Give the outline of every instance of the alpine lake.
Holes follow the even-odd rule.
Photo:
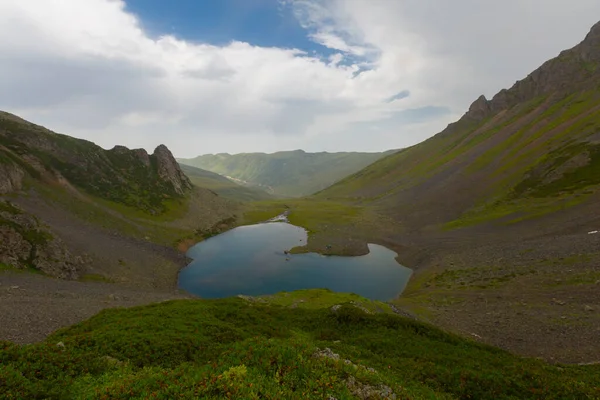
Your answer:
[[[188,250],[187,256],[194,260],[179,273],[179,288],[202,298],[222,298],[240,295],[259,296],[304,289],[326,288],[335,292],[354,293],[373,300],[389,301],[399,296],[404,289],[413,271],[401,265],[395,259],[397,254],[384,246],[369,244],[369,251],[367,255],[353,257],[343,256],[326,256],[314,253],[288,254],[289,249],[306,244],[307,232],[302,228],[289,224],[284,216],[278,216],[264,223],[238,227],[198,243]]]

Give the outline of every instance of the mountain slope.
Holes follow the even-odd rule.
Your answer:
[[[191,159],[177,159],[180,163],[197,167],[239,180],[243,184],[264,188],[274,194],[291,197],[298,197],[308,195],[325,188],[346,176],[359,170],[386,155],[393,153],[393,150],[382,153],[307,153],[301,150],[270,153],[246,153],[233,155],[227,154],[204,155]]]
[[[394,303],[444,327],[518,353],[542,357],[548,360],[593,361],[600,359],[600,348],[596,345],[600,320],[598,290],[600,282],[600,60],[600,23],[594,26],[583,42],[546,63],[509,89],[501,91],[490,100],[480,96],[462,118],[428,140],[384,158],[309,198],[294,201],[254,203],[244,218],[255,220],[286,209],[292,222],[309,229],[308,245],[295,251],[314,251],[345,255],[358,255],[367,253],[367,242],[385,245],[398,253],[398,262],[414,270],[406,289]]]
[[[409,229],[418,230],[431,226],[452,228],[492,221],[514,222],[564,209],[592,198],[600,182],[600,25],[596,23],[583,42],[546,63],[508,90],[502,90],[490,100],[480,96],[463,117],[429,140],[384,158],[318,194],[318,198],[336,198],[366,203],[403,222]]]
[[[5,172],[0,181],[7,182],[5,191],[20,189],[25,172],[43,181],[67,181],[90,194],[140,209],[152,214],[156,214],[166,211],[165,201],[169,199],[182,198],[191,190],[191,183],[181,170],[168,149],[163,145],[159,146],[151,156],[143,149],[130,150],[122,146],[117,146],[107,151],[90,142],[55,133],[6,113],[0,113],[0,161]]]
[[[268,193],[260,189],[242,186],[219,174],[183,164],[180,164],[181,169],[194,185],[211,190],[223,197],[242,202],[266,200],[273,198]]]
[[[173,247],[181,240],[199,235],[233,215],[235,206],[206,189],[194,187],[165,146],[161,145],[151,155],[142,149],[130,150],[119,145],[108,151],[90,142],[55,133],[7,113],[0,113],[0,239],[0,264],[18,269],[36,271],[59,278],[78,279],[90,277],[124,283],[173,289],[178,269],[185,263],[185,257]]]

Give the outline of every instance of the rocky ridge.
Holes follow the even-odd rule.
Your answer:
[[[509,89],[502,89],[490,101],[483,95],[473,102],[463,118],[478,121],[508,109],[517,104],[529,101],[539,96],[551,94],[560,94],[567,91],[571,92],[578,88],[591,89],[587,84],[593,79],[598,79],[600,71],[596,66],[600,61],[600,21],[592,27],[584,40],[573,48],[561,52],[557,57],[546,62],[522,80],[518,81]]]
[[[150,214],[165,212],[164,199],[183,197],[192,189],[192,184],[182,171],[171,153],[165,145],[159,145],[151,156],[143,149],[130,150],[123,146],[116,146],[110,150],[105,150],[91,142],[58,134],[7,113],[0,113],[0,193],[4,194],[20,190],[26,176],[47,182],[66,182],[90,194],[144,210]]]

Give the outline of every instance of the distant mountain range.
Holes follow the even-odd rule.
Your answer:
[[[203,155],[190,159],[176,159],[180,164],[192,166],[207,170],[228,177],[236,182],[247,186],[260,188],[273,195],[287,197],[299,197],[312,194],[329,186],[349,175],[388,155],[393,154],[397,149],[378,153],[356,152],[347,152],[331,153],[325,152],[311,153],[300,150],[278,152],[270,154],[262,153],[245,153],[232,155],[224,153]]]

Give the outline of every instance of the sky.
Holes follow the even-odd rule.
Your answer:
[[[599,0],[505,0],[501,2],[474,0],[23,0],[0,0],[0,108],[57,132],[92,141],[107,149],[117,144],[153,151],[158,144],[166,144],[178,158],[210,153],[270,152],[299,149],[307,151],[380,151],[411,146],[439,132],[462,115],[481,93],[490,98],[501,89],[510,87],[547,60],[580,42],[600,16]]]

